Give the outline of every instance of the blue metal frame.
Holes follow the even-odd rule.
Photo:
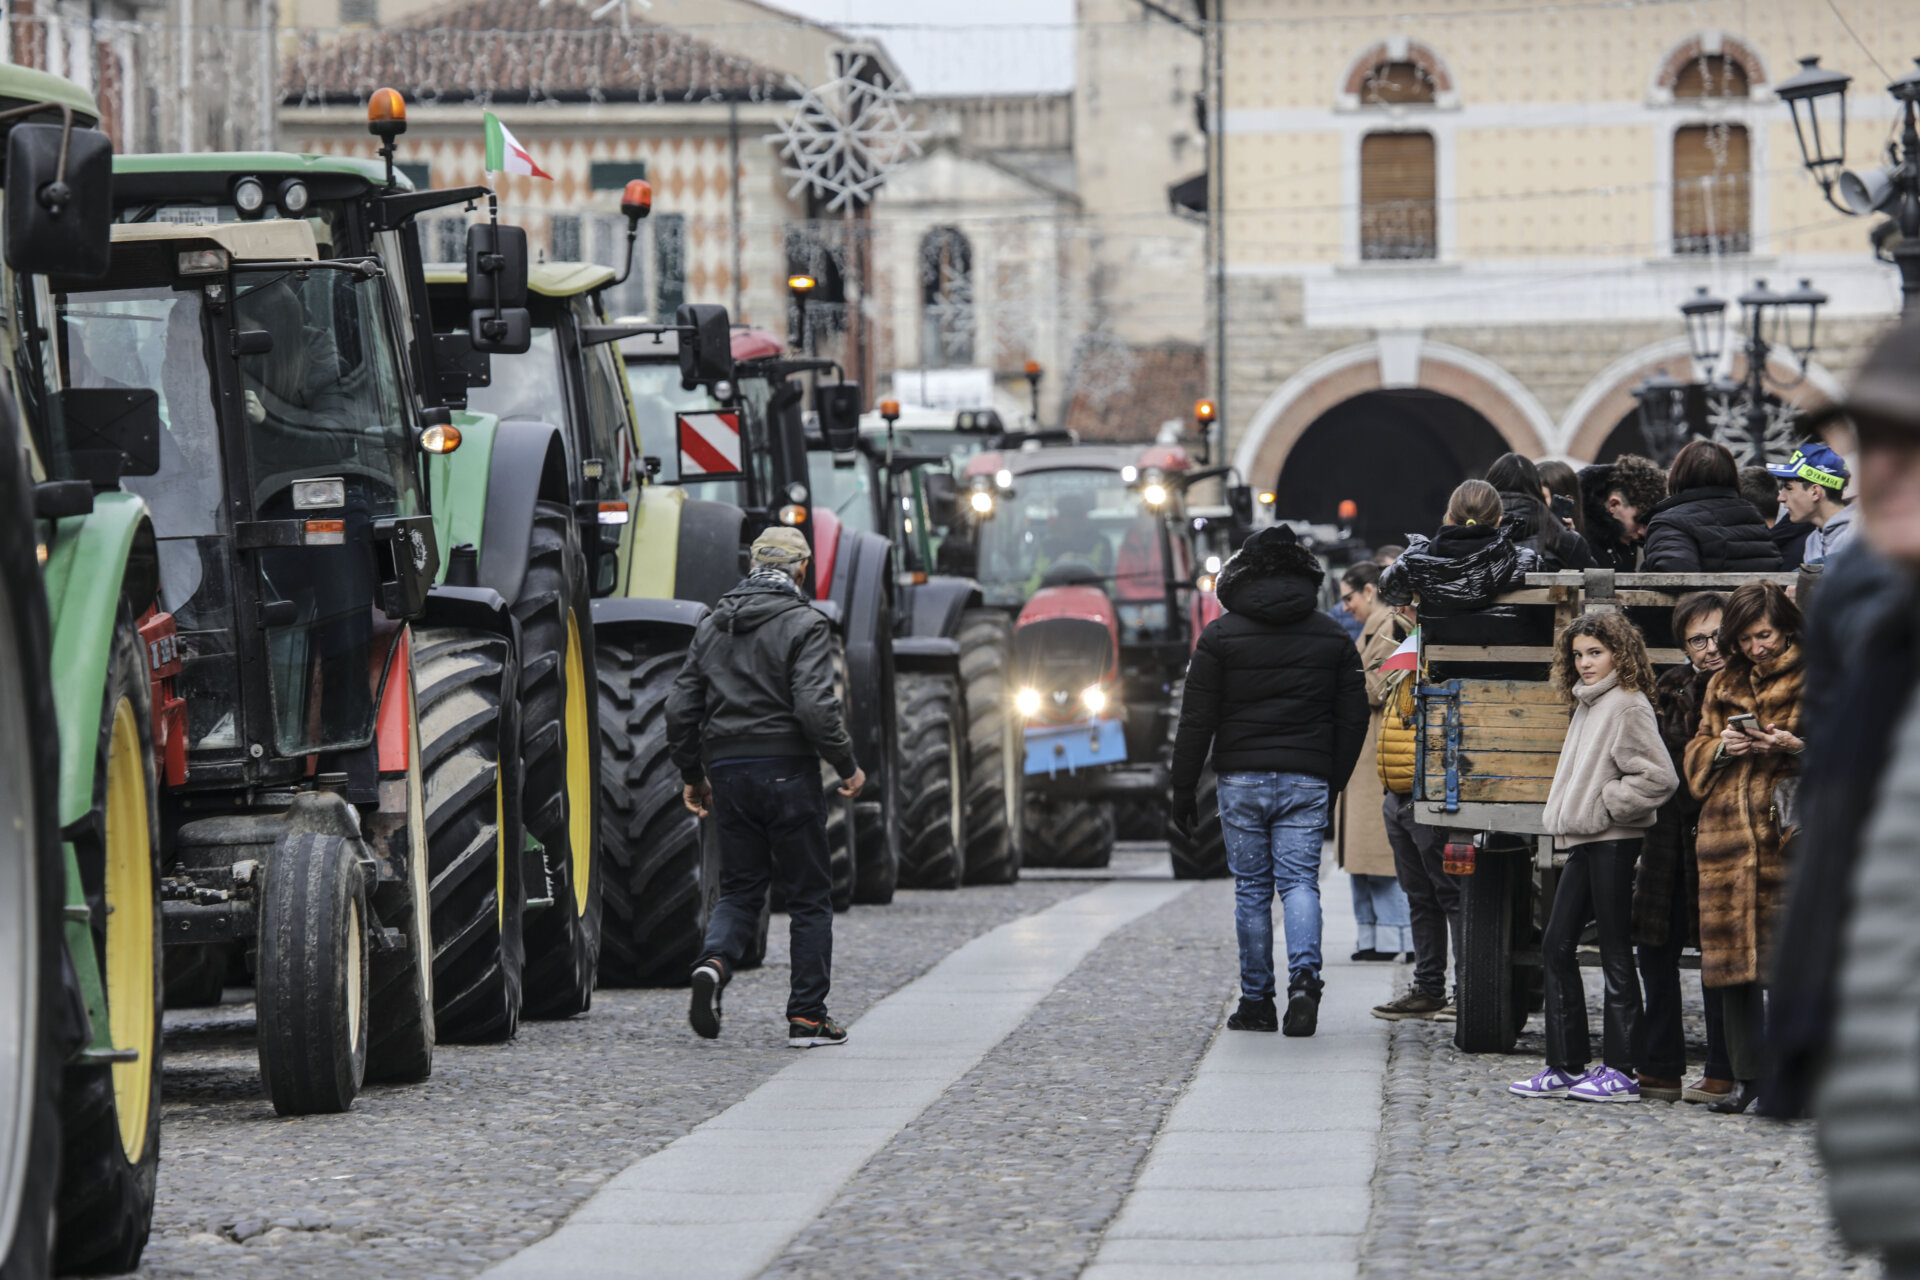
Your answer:
[[[1416,797],[1426,798],[1426,775],[1427,708],[1429,698],[1445,701],[1444,739],[1443,756],[1445,775],[1445,793],[1444,808],[1446,812],[1456,812],[1460,809],[1459,788],[1459,761],[1462,730],[1459,701],[1462,682],[1456,679],[1437,685],[1416,685],[1416,701],[1418,725],[1418,746],[1416,752]]]
[[[1102,719],[1061,726],[1028,726],[1024,732],[1026,748],[1024,772],[1028,775],[1042,774],[1053,777],[1063,768],[1071,775],[1083,768],[1123,764],[1127,759],[1125,736],[1121,722],[1116,719]]]

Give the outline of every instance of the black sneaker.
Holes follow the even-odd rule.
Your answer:
[[[1303,970],[1293,975],[1288,988],[1288,1002],[1282,1028],[1284,1034],[1290,1037],[1311,1037],[1317,1028],[1317,1014],[1324,983],[1309,971]]]
[[[829,1017],[824,1016],[817,1021],[801,1018],[789,1018],[788,1046],[801,1049],[842,1044],[846,1042],[848,1033],[844,1028]]]
[[[1230,1016],[1227,1023],[1228,1029],[1237,1031],[1278,1032],[1279,1024],[1274,998],[1252,999],[1243,997],[1236,1012]]]
[[[1434,1020],[1449,1004],[1443,995],[1422,990],[1417,987],[1410,987],[1406,993],[1396,999],[1371,1009],[1373,1016],[1386,1020]]]
[[[717,958],[708,958],[696,966],[691,977],[691,992],[689,1020],[696,1033],[703,1038],[711,1039],[719,1037],[721,1021],[721,991],[726,983],[726,967],[724,961]]]

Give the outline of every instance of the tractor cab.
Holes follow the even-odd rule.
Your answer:
[[[439,557],[414,470],[419,443],[376,262],[319,259],[306,222],[117,226],[110,271],[99,280],[49,279],[39,324],[25,328],[23,394],[60,448],[82,455],[94,448],[103,421],[138,421],[152,454],[121,481],[149,503],[157,536],[161,606],[175,617],[183,666],[175,688],[186,701],[184,756],[170,781],[190,786],[270,785],[303,778],[317,756],[360,751],[372,743],[384,660],[395,630],[421,609]]]

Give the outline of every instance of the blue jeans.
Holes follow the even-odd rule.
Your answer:
[[[1361,951],[1372,950],[1389,954],[1405,954],[1413,951],[1408,898],[1395,877],[1354,873],[1350,875],[1352,899],[1357,929],[1356,948]]]
[[[1240,952],[1242,996],[1251,1000],[1274,997],[1272,901],[1277,891],[1281,899],[1291,975],[1304,971],[1317,978],[1321,967],[1321,906],[1318,883],[1323,833],[1328,818],[1329,788],[1325,780],[1300,773],[1238,773],[1219,776],[1218,793],[1229,867],[1236,879],[1236,928]]]

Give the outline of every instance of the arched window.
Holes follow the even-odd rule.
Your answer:
[[[1435,140],[1429,132],[1374,132],[1362,138],[1360,158],[1360,247],[1363,260],[1430,259],[1437,257],[1435,201]]]
[[[1675,254],[1711,254],[1746,253],[1751,251],[1751,186],[1749,137],[1746,128],[1730,123],[1681,126],[1673,136],[1672,240]]]
[[[1437,88],[1434,75],[1425,67],[1413,61],[1401,61],[1382,61],[1368,70],[1360,81],[1358,99],[1361,106],[1412,104],[1434,104]]]
[[[923,238],[921,249],[923,308],[921,353],[923,367],[965,366],[973,364],[975,329],[971,250],[968,239],[954,227],[935,227]]]
[[[1674,77],[1671,90],[1674,99],[1747,99],[1750,89],[1749,75],[1741,62],[1726,54],[1703,54],[1685,62]]]

